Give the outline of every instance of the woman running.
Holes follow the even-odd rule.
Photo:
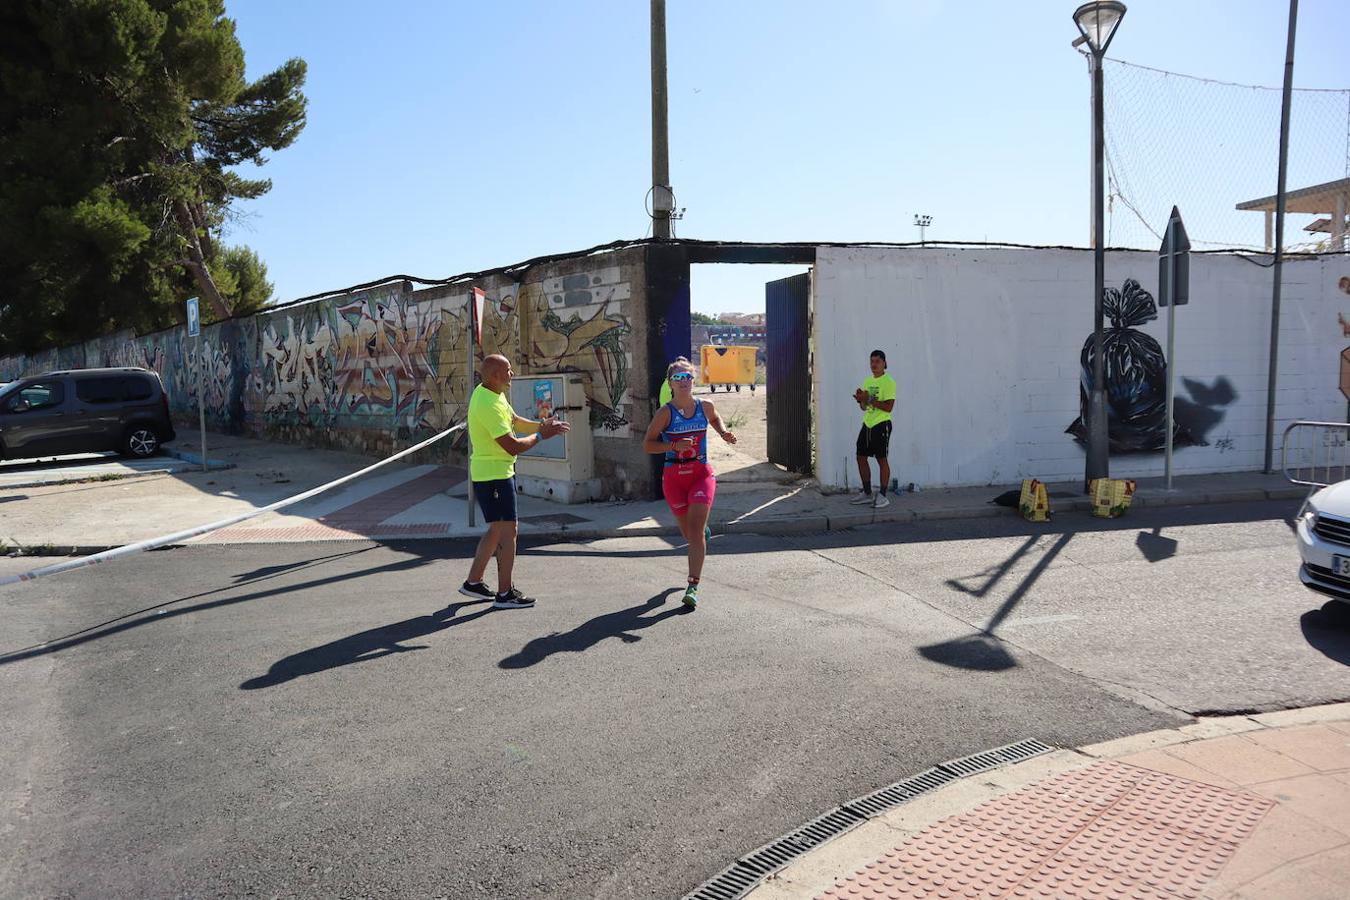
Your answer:
[[[672,400],[657,410],[645,436],[644,448],[647,453],[664,453],[663,493],[688,544],[688,585],[681,602],[691,609],[697,607],[699,582],[706,553],[707,523],[715,495],[715,477],[707,461],[706,432],[710,426],[729,444],[737,443],[735,435],[726,429],[711,400],[696,400],[693,395],[694,368],[686,357],[678,357],[668,368],[667,379],[672,388]]]

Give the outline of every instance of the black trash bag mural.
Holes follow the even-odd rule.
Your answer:
[[[1135,328],[1157,318],[1158,314],[1154,298],[1134,279],[1126,279],[1122,289],[1108,288],[1104,290],[1104,314],[1110,325],[1103,332],[1105,395],[1110,453],[1156,453],[1166,447],[1166,387],[1167,363],[1162,348],[1154,338]],[[1084,423],[1089,411],[1090,395],[1093,386],[1094,340],[1090,333],[1081,350],[1080,399],[1080,416],[1065,430],[1081,444],[1086,444],[1089,433]],[[1182,423],[1174,421],[1173,446],[1180,447],[1199,443]]]

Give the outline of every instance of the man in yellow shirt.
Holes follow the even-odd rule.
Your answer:
[[[553,418],[539,422],[516,416],[506,396],[514,374],[510,361],[500,354],[485,357],[481,370],[481,383],[471,394],[468,411],[468,430],[471,442],[470,475],[474,497],[482,511],[487,530],[480,541],[467,579],[458,592],[468,597],[494,601],[494,608],[529,608],[537,602],[512,586],[512,575],[518,532],[514,470],[516,456],[528,450],[541,440],[570,431],[570,426]],[[482,582],[488,562],[496,554],[498,566],[498,589],[495,593]]]
[[[888,449],[892,426],[892,416],[896,395],[896,382],[886,371],[887,363],[885,353],[878,348],[871,353],[869,361],[871,374],[855,392],[854,398],[863,412],[863,420],[856,444],[857,462],[862,485],[859,495],[849,502],[855,505],[869,505],[880,509],[889,505],[886,493],[890,480]],[[875,457],[878,462],[880,481],[880,493],[874,498],[872,494],[869,457]]]

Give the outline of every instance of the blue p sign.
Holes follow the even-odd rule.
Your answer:
[[[188,335],[190,337],[197,337],[200,333],[199,302],[198,297],[187,298],[186,304]]]

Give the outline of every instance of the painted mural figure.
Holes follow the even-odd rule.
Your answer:
[[[570,426],[553,418],[538,422],[516,415],[506,397],[514,374],[511,363],[506,357],[494,354],[485,358],[481,368],[481,383],[473,390],[468,407],[468,429],[471,441],[470,476],[474,495],[488,528],[480,540],[467,580],[459,587],[459,593],[470,598],[493,601],[494,608],[530,608],[537,602],[513,586],[513,571],[518,533],[515,472],[515,458],[542,440],[570,431]],[[498,588],[495,593],[482,581],[489,560],[495,555],[498,563]]]
[[[871,374],[854,393],[854,399],[864,414],[856,445],[857,463],[862,485],[859,494],[849,502],[855,505],[864,505],[880,508],[888,506],[887,489],[890,482],[888,451],[892,428],[893,411],[896,398],[896,381],[886,371],[888,364],[884,350],[876,349],[870,354],[869,363]],[[879,471],[879,493],[874,497],[872,493],[870,458],[876,458]]]
[[[693,397],[694,368],[687,358],[679,357],[668,366],[667,379],[672,389],[672,401],[657,410],[646,433],[643,449],[649,454],[664,454],[663,495],[677,520],[688,545],[688,580],[682,603],[690,609],[697,607],[700,577],[707,551],[707,524],[715,496],[716,483],[712,468],[708,463],[706,443],[708,429],[712,428],[729,444],[736,444],[736,434],[726,429],[712,402]]]
[[[1105,395],[1110,453],[1155,452],[1163,450],[1166,442],[1166,392],[1167,362],[1158,341],[1136,328],[1157,318],[1157,308],[1153,296],[1134,279],[1126,279],[1122,289],[1108,288],[1104,290],[1103,308],[1109,323],[1103,334]],[[1080,354],[1080,416],[1065,430],[1084,445],[1089,437],[1086,425],[1093,382],[1095,341],[1089,334]],[[1200,443],[1174,413],[1173,446],[1181,447]]]

